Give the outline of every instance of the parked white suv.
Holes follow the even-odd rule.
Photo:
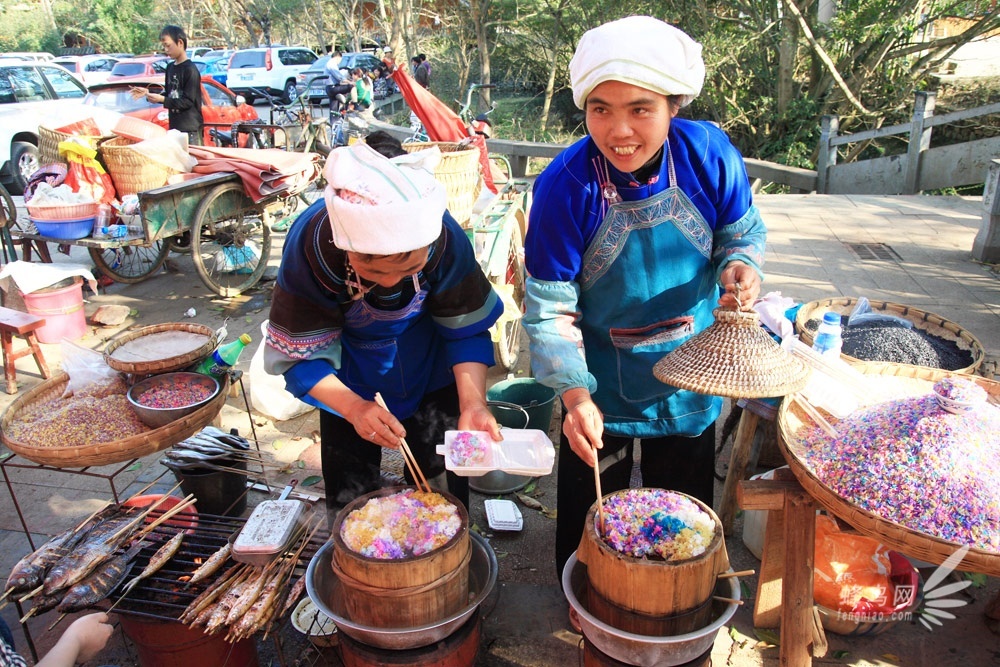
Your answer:
[[[285,102],[290,102],[297,94],[296,84],[299,73],[307,69],[317,59],[317,55],[311,50],[305,47],[274,46],[240,50],[231,56],[229,63],[227,86],[233,91],[244,96],[250,105],[259,94],[255,95],[253,89],[265,91],[270,95],[281,96]]]
[[[88,91],[75,77],[63,68],[40,61],[11,61],[0,62],[0,180],[10,185],[9,190],[14,194],[21,194],[30,176],[39,168],[38,129],[40,124],[57,128],[92,114],[81,105]]]

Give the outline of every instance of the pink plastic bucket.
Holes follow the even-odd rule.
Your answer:
[[[83,279],[75,276],[72,284],[64,287],[51,287],[23,294],[23,299],[28,312],[45,319],[45,324],[36,331],[39,342],[48,343],[59,343],[62,339],[77,340],[85,334],[87,328],[83,304],[82,287]]]

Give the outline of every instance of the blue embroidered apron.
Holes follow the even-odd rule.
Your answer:
[[[423,309],[428,294],[426,289],[419,288],[407,306],[399,310],[388,311],[375,308],[362,298],[353,302],[347,312],[341,339],[343,349],[341,367],[337,374],[342,382],[365,399],[371,400],[376,392],[380,392],[392,413],[401,419],[413,414],[426,392],[440,388],[453,381],[450,369],[444,359],[442,340],[435,330],[433,320]]]
[[[713,232],[688,196],[677,187],[673,161],[667,149],[669,187],[656,195],[637,201],[612,202],[584,256],[580,282],[581,327],[588,368],[598,381],[594,400],[604,413],[605,429],[609,434],[642,438],[669,435],[697,436],[720,415],[722,399],[682,390],[660,382],[653,376],[653,365],[667,353],[712,324],[719,293],[711,263]]]

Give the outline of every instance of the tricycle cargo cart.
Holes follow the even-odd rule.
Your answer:
[[[270,227],[274,218],[286,214],[286,201],[296,193],[282,192],[255,202],[245,193],[241,177],[234,172],[219,172],[138,193],[140,214],[131,217],[127,235],[116,238],[61,239],[38,235],[33,225],[12,232],[19,239],[86,247],[97,268],[104,274],[118,282],[137,283],[156,273],[163,264],[170,250],[190,251],[196,271],[208,288],[222,297],[235,297],[257,284],[266,269],[270,250]]]

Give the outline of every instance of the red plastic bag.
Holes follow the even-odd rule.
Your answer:
[[[816,519],[814,598],[817,603],[829,609],[847,612],[854,611],[861,602],[881,604],[892,600],[891,564],[888,548],[872,538],[856,534],[841,532],[835,520],[827,515],[819,515]]]
[[[116,194],[113,182],[110,176],[96,159],[97,151],[93,149],[71,141],[66,141],[59,144],[59,150],[66,158],[68,165],[68,170],[64,183],[70,186],[73,191],[89,197],[99,203],[112,204],[116,198]]]
[[[102,133],[96,122],[93,118],[87,118],[55,129],[56,131],[71,135],[93,137],[99,137]]]

